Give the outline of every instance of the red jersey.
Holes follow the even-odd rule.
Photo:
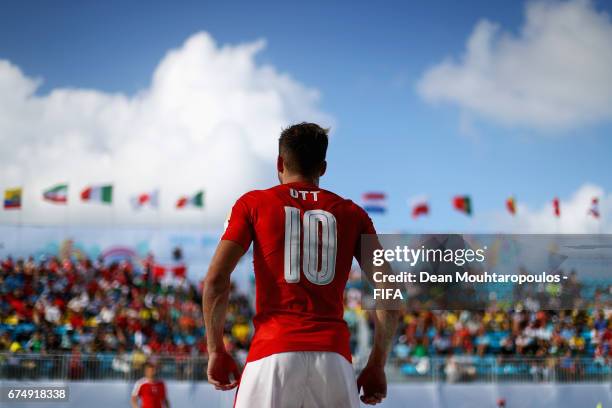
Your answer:
[[[277,353],[295,351],[327,351],[341,353],[350,363],[349,330],[343,318],[343,294],[354,256],[359,258],[361,234],[376,234],[373,224],[365,211],[351,201],[309,183],[288,183],[265,190],[252,191],[244,195],[235,203],[222,239],[236,242],[246,250],[253,242],[253,257],[256,285],[256,314],[254,318],[255,331],[247,361],[253,361]]]
[[[136,382],[131,396],[136,396],[140,398],[141,404],[141,408],[162,408],[162,404],[166,398],[166,390],[164,382],[160,380],[151,381],[146,378],[142,378]]]

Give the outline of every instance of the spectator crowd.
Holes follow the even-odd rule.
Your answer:
[[[154,272],[155,266],[152,256],[134,265],[127,261],[106,263],[101,259],[15,259],[8,257],[0,261],[0,354],[37,353],[47,355],[58,353],[86,354],[97,353],[111,353],[131,356],[142,363],[151,355],[187,359],[191,356],[206,356],[206,346],[201,307],[201,283],[194,283],[184,276],[170,284],[161,280]],[[484,311],[455,310],[443,311],[422,310],[406,311],[402,314],[400,326],[392,354],[396,361],[416,363],[430,356],[494,356],[500,359],[518,356],[543,358],[557,356],[588,357],[609,365],[612,361],[612,310],[594,307],[577,310],[543,311],[518,303],[509,308],[502,308],[493,304]],[[225,332],[226,347],[241,361],[245,360],[253,330],[252,323],[253,312],[251,298],[232,288]],[[353,273],[345,292],[345,318],[352,333],[351,346],[355,355],[359,352],[361,338],[371,335],[373,325],[370,312],[361,308],[360,280]],[[121,370],[121,359],[114,363]]]

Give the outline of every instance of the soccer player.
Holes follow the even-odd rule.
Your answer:
[[[352,202],[319,187],[319,178],[326,172],[327,131],[313,123],[301,123],[285,129],[280,136],[277,168],[280,185],[264,190],[252,191],[239,198],[233,207],[226,229],[213,257],[204,283],[203,306],[209,355],[207,380],[219,390],[229,390],[239,385],[235,401],[235,407],[307,408],[312,407],[359,407],[359,389],[363,388],[362,401],[369,404],[379,403],[386,395],[387,387],[384,366],[397,323],[397,312],[376,311],[374,344],[368,362],[356,382],[351,360],[348,326],[343,319],[343,295],[353,258],[360,259],[360,238],[362,234],[375,234],[375,229],[365,211]],[[233,358],[224,348],[223,334],[230,284],[230,275],[241,257],[252,243],[256,286],[256,314],[254,318],[255,332],[242,376]]]
[[[140,408],[171,408],[167,397],[165,385],[163,381],[156,378],[156,366],[150,362],[144,364],[144,377],[136,382],[132,393],[131,400],[132,408],[139,408],[138,399],[141,403]]]

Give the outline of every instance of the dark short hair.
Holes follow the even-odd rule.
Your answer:
[[[283,158],[285,165],[290,171],[295,172],[308,177],[316,176],[322,165],[325,160],[328,143],[328,129],[321,128],[318,124],[302,122],[291,126],[283,130],[279,139],[279,153]]]

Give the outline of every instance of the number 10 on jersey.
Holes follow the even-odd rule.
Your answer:
[[[322,210],[313,210],[305,211],[301,222],[301,211],[297,208],[286,206],[285,211],[284,276],[288,283],[296,283],[300,281],[300,262],[305,276],[312,284],[323,285],[329,284],[333,280],[335,272],[337,245],[337,234],[336,219],[332,213]],[[300,240],[302,228],[304,232],[302,249],[300,247]]]

